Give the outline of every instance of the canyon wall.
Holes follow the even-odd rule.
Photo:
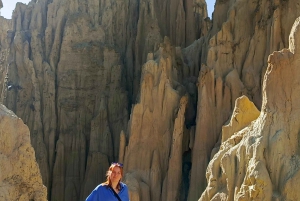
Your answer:
[[[294,21],[300,14],[299,3],[295,0],[259,0],[251,1],[217,0],[212,21],[207,17],[206,2],[202,0],[71,0],[33,0],[27,5],[18,3],[10,21],[1,17],[0,38],[0,85],[2,102],[19,116],[28,125],[31,135],[31,142],[34,148],[44,183],[48,188],[48,200],[83,200],[96,185],[105,180],[105,173],[110,162],[118,160],[125,163],[125,180],[129,187],[132,201],[143,200],[198,200],[207,187],[206,172],[209,162],[232,134],[248,124],[253,117],[243,117],[247,123],[239,126],[230,119],[233,114],[236,99],[244,95],[261,111],[262,107],[263,77],[267,70],[267,58],[272,52],[288,46],[288,37]]]
[[[47,188],[42,184],[42,179],[38,165],[35,159],[35,152],[30,143],[30,133],[28,127],[24,124],[22,120],[4,106],[0,105],[0,181],[0,201],[15,200],[26,201],[30,200],[35,201],[47,201]]]
[[[215,8],[213,15],[213,24],[208,36],[212,35],[209,43],[206,62],[201,68],[199,75],[197,111],[196,129],[194,145],[192,149],[192,159],[191,178],[189,192],[189,201],[197,200],[207,186],[205,174],[207,165],[211,159],[212,149],[214,154],[218,148],[223,125],[229,120],[234,108],[235,100],[242,95],[246,95],[256,106],[260,111],[262,103],[262,88],[263,76],[266,71],[268,57],[273,51],[288,47],[288,37],[294,21],[300,14],[298,1],[288,0],[290,1],[268,0],[246,1],[247,0],[235,1],[226,1],[221,0],[216,1]],[[199,57],[196,52],[195,57]]]
[[[189,149],[188,145],[190,133],[190,129],[186,129],[185,125],[186,119],[185,114],[188,107],[189,95],[183,84],[179,82],[178,75],[186,66],[178,65],[182,59],[180,49],[172,46],[166,37],[164,42],[156,53],[148,55],[148,61],[144,64],[141,79],[141,91],[138,103],[133,106],[129,124],[130,136],[128,145],[125,151],[124,157],[126,177],[126,183],[129,185],[131,200],[179,200],[182,191],[186,193],[181,187],[182,177],[182,155]],[[184,145],[183,141],[187,142]]]
[[[27,5],[18,2],[10,20],[2,19],[8,27],[1,27],[1,52],[4,52],[1,65],[2,77],[2,102],[19,116],[28,126],[31,132],[31,142],[34,148],[44,183],[48,188],[48,200],[81,200],[87,196],[97,184],[105,180],[105,172],[110,162],[118,160],[119,156],[119,149],[128,145],[130,136],[136,136],[130,131],[135,129],[127,126],[132,112],[136,110],[134,104],[141,100],[140,85],[142,74],[142,66],[148,59],[148,53],[158,51],[165,35],[169,37],[171,44],[185,47],[198,38],[207,34],[211,22],[207,17],[206,4],[204,0],[190,1],[183,1],[127,0],[123,1],[71,0],[33,0]],[[180,107],[181,94],[169,107],[173,109],[163,120],[170,121],[168,125],[157,131],[157,139],[162,131],[167,130],[168,145],[161,144],[162,149],[162,159],[167,159],[173,131],[173,125],[177,116],[177,111]],[[200,67],[182,76],[178,70],[179,81],[186,79],[192,75],[197,77]],[[167,164],[164,160],[164,166],[158,170],[167,174]],[[158,147],[152,147],[146,154],[151,154]],[[161,101],[167,103],[171,97],[166,96]],[[193,111],[190,118],[191,123],[195,115]],[[158,179],[157,183],[162,185],[163,179]],[[186,106],[182,106],[182,114]],[[180,58],[182,64],[184,59]]]
[[[230,132],[223,130],[222,137],[227,136],[222,143],[219,151],[213,158],[209,164],[207,171],[208,186],[199,201],[210,200],[298,200],[300,195],[296,183],[299,183],[299,166],[300,162],[299,157],[299,132],[300,128],[298,100],[300,93],[299,69],[300,35],[300,18],[297,18],[290,35],[289,49],[285,49],[271,54],[268,59],[268,66],[264,77],[262,90],[263,92],[263,99],[261,111],[259,116],[252,116],[253,121],[247,126],[230,125],[232,129]],[[235,112],[244,115],[247,111],[239,109],[247,104],[244,102],[236,103]],[[238,124],[243,124],[243,119]]]

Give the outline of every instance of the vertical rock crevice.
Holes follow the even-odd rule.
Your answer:
[[[3,19],[5,26],[1,27],[1,32],[5,37],[1,38],[1,52],[3,52],[3,74],[2,93],[1,98],[4,104],[22,118],[31,131],[31,141],[36,152],[36,157],[40,167],[44,183],[48,188],[48,200],[79,200],[84,198],[92,189],[95,184],[103,181],[105,170],[110,162],[117,160],[119,156],[120,138],[125,135],[125,143],[121,143],[124,151],[123,156],[126,162],[127,143],[132,134],[128,126],[129,112],[139,96],[139,90],[142,65],[146,62],[148,53],[157,51],[165,35],[170,37],[172,43],[185,47],[200,36],[206,34],[208,27],[204,26],[203,19],[207,17],[206,5],[204,1],[195,4],[178,1],[165,1],[162,8],[160,2],[147,0],[141,1],[102,1],[90,0],[80,1],[76,0],[52,1],[44,0],[40,1],[32,1],[27,5],[18,2],[11,21]],[[168,144],[163,153],[157,152],[160,163],[156,166],[157,172],[152,180],[152,186],[157,183],[155,178],[159,178],[161,189],[168,166],[168,162],[162,159],[169,156],[172,135],[165,133],[165,140]],[[162,131],[171,134],[177,109],[173,111],[156,111],[163,114],[167,112],[170,119],[170,131]],[[166,100],[174,98],[179,101],[172,89],[165,95]],[[161,109],[166,110],[166,102],[161,101]],[[172,76],[181,76],[178,71],[174,71]],[[87,179],[100,170],[93,179]],[[184,61],[178,70],[183,71]],[[168,10],[166,17],[160,15]],[[177,83],[175,88],[179,86],[181,92],[182,86]],[[161,84],[162,89],[169,83]],[[154,190],[150,188],[151,194],[155,195]],[[199,72],[198,68],[190,74]],[[176,16],[172,11],[176,7]],[[189,27],[188,35],[185,30]]]

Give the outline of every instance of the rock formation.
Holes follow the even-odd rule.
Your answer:
[[[26,201],[30,200],[35,201],[47,201],[47,189],[42,183],[42,179],[38,165],[35,159],[35,153],[33,148],[30,143],[30,135],[28,127],[24,124],[22,120],[4,106],[0,105],[0,181],[0,201],[15,200]]]
[[[234,106],[235,100],[240,96],[245,95],[261,110],[261,100],[263,76],[266,70],[268,55],[275,51],[288,46],[288,37],[293,23],[299,15],[300,17],[299,2],[295,0],[283,1],[271,1],[267,0],[249,1],[245,0],[235,1],[229,1],[217,0],[215,6],[212,28],[208,34],[211,38],[209,44],[206,60],[203,55],[201,62],[206,64],[201,69],[199,77],[197,115],[195,137],[192,153],[192,159],[191,178],[189,192],[189,201],[198,200],[207,185],[205,176],[206,168],[211,158],[211,153],[219,139],[222,130],[222,126],[230,119]],[[189,58],[199,58],[199,52],[203,54],[202,49],[193,52],[195,56],[189,56]]]
[[[148,56],[149,60],[144,64],[141,82],[141,91],[138,103],[133,106],[129,125],[130,135],[128,146],[127,146],[124,159],[125,163],[126,180],[130,189],[132,201],[143,200],[178,200],[180,196],[182,177],[182,156],[185,151],[188,151],[188,146],[184,146],[183,142],[185,138],[189,139],[189,133],[185,126],[185,113],[188,102],[188,95],[185,87],[178,82],[178,73],[183,66],[177,65],[175,57],[181,54],[176,53],[176,48],[172,47],[166,37],[165,41],[157,52]]]
[[[19,116],[28,126],[31,132],[31,142],[34,148],[44,183],[48,188],[48,200],[83,200],[96,185],[104,180],[106,170],[110,162],[117,160],[125,162],[126,181],[129,185],[132,200],[197,200],[206,188],[206,169],[210,160],[218,150],[221,142],[227,142],[232,132],[236,132],[247,124],[256,114],[236,113],[236,119],[241,118],[244,124],[232,121],[224,127],[230,121],[235,105],[235,100],[243,95],[248,97],[258,109],[262,108],[262,88],[263,76],[266,72],[268,54],[288,46],[288,36],[293,22],[300,14],[299,3],[295,0],[259,0],[253,1],[241,0],[237,1],[217,0],[212,22],[207,16],[205,0],[59,0],[33,0],[27,5],[18,3],[10,21],[0,17],[0,86],[2,102]],[[248,108],[249,105],[241,104],[240,111]],[[224,133],[222,140],[222,127]]]
[[[299,169],[300,165],[299,150],[299,131],[300,127],[298,103],[300,92],[300,83],[299,79],[300,71],[299,67],[300,31],[300,18],[297,18],[291,32],[289,39],[289,49],[284,49],[281,51],[272,53],[268,59],[268,65],[263,83],[263,100],[260,116],[248,126],[236,132],[226,133],[228,139],[221,144],[220,150],[213,158],[208,167],[207,174],[208,186],[199,201],[210,200],[298,200],[300,195],[296,183],[299,183]],[[236,109],[243,107],[236,104]]]
[[[110,162],[118,160],[119,155],[120,139],[124,139],[120,146],[125,148],[128,144],[130,133],[127,128],[132,105],[139,99],[141,72],[142,66],[147,60],[148,53],[157,51],[164,36],[168,36],[172,44],[184,47],[190,44],[196,39],[207,34],[211,22],[207,17],[206,4],[204,0],[191,1],[167,0],[162,1],[150,0],[121,1],[71,0],[32,0],[27,6],[18,2],[12,16],[12,20],[5,20],[9,26],[0,28],[7,42],[7,48],[1,45],[1,51],[6,52],[3,58],[4,63],[0,63],[3,76],[1,98],[3,103],[17,114],[28,126],[31,132],[31,141],[36,153],[44,184],[48,187],[48,195],[50,200],[82,200],[96,185],[104,180],[106,170]],[[176,111],[173,111],[170,121],[168,128],[172,132]],[[189,118],[192,123],[196,110],[189,108],[193,111]],[[174,109],[179,107],[180,102],[174,100]],[[199,67],[190,74],[197,76]],[[185,77],[180,75],[178,79],[182,82]],[[167,167],[166,163],[163,170],[165,176]],[[164,158],[168,157],[168,152],[164,152]],[[172,140],[172,134],[167,135]],[[164,150],[169,150],[168,145]]]

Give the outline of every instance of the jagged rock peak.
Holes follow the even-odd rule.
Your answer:
[[[133,106],[129,127],[130,135],[128,146],[125,153],[125,159],[126,181],[129,187],[131,200],[136,201],[141,200],[145,201],[156,200],[173,200],[180,195],[180,185],[182,177],[182,153],[189,148],[184,147],[183,142],[185,138],[189,138],[189,134],[185,130],[185,112],[187,107],[188,99],[184,86],[177,82],[177,72],[181,67],[176,61],[176,48],[171,45],[169,40],[165,38],[158,51],[154,54],[148,54],[148,61],[144,64],[141,81],[141,90],[138,103]]]
[[[30,135],[28,127],[24,124],[22,120],[4,106],[1,103],[0,108],[0,201],[15,200],[20,200],[24,201],[28,200],[39,201],[47,201],[47,189],[42,183],[42,179],[39,168],[35,158],[34,150],[30,143]]]
[[[260,112],[259,111],[253,103],[246,96],[242,96],[242,97],[236,99],[235,106],[231,119],[229,124],[222,127],[222,142],[224,142],[229,138],[236,132],[239,131],[245,127],[248,126],[249,123],[258,118]]]
[[[300,49],[298,42],[300,35],[299,29],[300,27],[299,22],[300,18],[297,18],[292,29],[290,36],[290,49],[285,49],[271,54],[268,59],[268,66],[264,77],[263,88],[263,99],[262,108],[259,117],[243,129],[235,133],[224,142],[221,145],[220,151],[214,156],[207,169],[207,177],[208,185],[201,197],[199,201],[214,200],[298,200],[300,195],[297,184],[300,178],[300,152],[299,145],[300,111],[297,103],[300,97],[300,83],[299,79],[300,71],[299,67],[300,61],[297,57],[297,54]]]

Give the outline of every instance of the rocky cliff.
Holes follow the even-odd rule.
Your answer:
[[[124,157],[126,176],[126,182],[129,184],[131,192],[131,200],[175,200],[180,198],[182,175],[182,156],[184,152],[188,151],[188,145],[182,141],[189,142],[189,130],[185,128],[186,119],[185,114],[187,109],[189,95],[184,86],[180,83],[178,74],[182,71],[184,66],[177,64],[182,63],[180,50],[171,46],[169,41],[166,37],[164,42],[155,54],[149,54],[149,60],[143,65],[143,72],[141,80],[141,91],[138,103],[133,106],[129,125],[130,135],[128,146],[126,148]]]
[[[28,127],[24,124],[22,120],[4,106],[0,105],[0,181],[0,201],[15,200],[19,200],[26,201],[30,200],[39,201],[47,201],[47,189],[42,183],[42,179],[38,165],[35,159],[35,152],[30,143],[30,135]]]
[[[253,122],[248,126],[243,126],[239,128],[237,124],[230,127],[237,129],[225,134],[223,129],[222,137],[227,136],[225,140],[221,145],[219,152],[214,156],[208,167],[206,176],[208,181],[208,186],[200,199],[201,201],[208,200],[298,200],[300,195],[296,183],[299,182],[299,135],[300,123],[298,119],[299,111],[297,104],[299,97],[300,91],[299,74],[299,62],[300,18],[297,18],[289,38],[289,49],[284,49],[281,51],[272,53],[268,59],[268,65],[263,83],[263,101],[261,111],[258,117],[252,116]],[[247,103],[241,102],[236,104],[235,111],[244,115],[245,110],[240,110],[241,107],[245,107]],[[243,120],[238,123],[244,124]]]
[[[207,58],[205,64],[201,69],[199,76],[196,129],[194,145],[192,151],[192,158],[191,179],[189,191],[189,201],[197,200],[206,187],[205,176],[206,168],[211,158],[211,154],[214,147],[218,147],[218,142],[222,130],[222,126],[229,120],[234,108],[235,100],[242,95],[246,95],[256,106],[260,111],[262,103],[262,87],[263,77],[266,71],[267,65],[267,58],[273,51],[288,47],[288,37],[294,21],[300,14],[298,9],[299,5],[298,1],[272,1],[266,0],[248,1],[244,0],[238,1],[224,1],[218,0],[215,5],[215,10],[213,16],[213,24],[208,37],[211,35],[207,52]]]
[[[106,170],[110,162],[119,160],[125,164],[125,180],[129,185],[131,200],[186,200],[193,201],[199,199],[207,185],[205,174],[209,161],[219,149],[220,144],[231,138],[231,134],[248,125],[257,112],[240,115],[238,111],[233,112],[236,99],[244,94],[260,111],[262,107],[262,88],[263,76],[267,70],[267,57],[274,51],[288,46],[288,37],[293,22],[300,14],[298,0],[216,1],[212,22],[207,16],[205,0],[126,0],[122,1],[108,0],[32,0],[27,6],[18,2],[11,21],[0,18],[5,26],[0,27],[1,76],[2,102],[19,116],[28,126],[31,132],[31,139],[41,171],[44,183],[48,188],[49,200],[82,200],[96,185],[104,180]],[[248,106],[240,106],[242,111],[247,110]],[[236,114],[235,118],[230,122],[230,117]],[[245,122],[235,121],[241,118]]]
[[[3,73],[2,102],[24,120],[31,132],[31,141],[36,152],[36,157],[40,167],[44,183],[48,188],[49,200],[82,200],[96,185],[104,180],[106,170],[110,162],[118,160],[119,156],[119,149],[127,146],[131,133],[136,128],[128,128],[128,122],[132,111],[136,110],[132,105],[141,99],[140,88],[142,66],[148,59],[148,53],[158,51],[165,35],[169,36],[171,45],[185,47],[190,44],[196,39],[207,34],[211,22],[207,17],[206,4],[204,0],[192,1],[166,1],[143,0],[130,1],[64,0],[45,0],[37,1],[33,0],[27,5],[18,3],[13,13],[12,20],[3,20],[10,26],[1,28],[4,38],[1,42],[1,51],[5,52],[1,66]],[[171,121],[168,125],[158,130],[157,134],[167,129],[171,132],[166,135],[170,145],[173,131],[173,125],[179,106],[178,97],[170,107],[172,111],[162,120]],[[173,81],[182,81],[193,75],[197,76],[200,68],[198,67],[182,77],[181,71],[176,72],[179,77]],[[163,150],[163,160],[168,157],[169,145],[160,144]],[[146,154],[151,154],[158,147],[152,147]],[[163,96],[161,101],[167,104],[168,98]],[[165,162],[163,169],[165,177],[167,169]],[[178,62],[183,63],[183,57]],[[162,179],[157,182],[161,185]],[[160,112],[160,107],[155,111]],[[173,65],[178,61],[174,60]]]

